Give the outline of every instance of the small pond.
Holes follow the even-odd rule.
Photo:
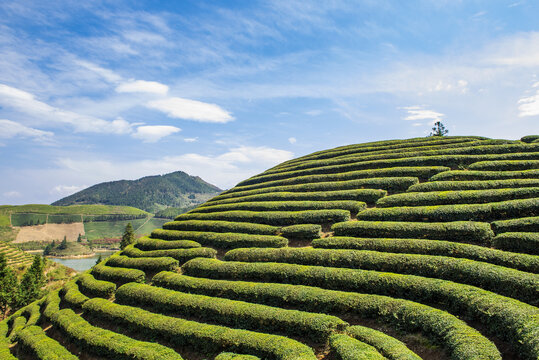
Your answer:
[[[103,259],[107,257],[116,252],[117,251],[103,251],[105,252],[100,252],[95,255],[91,257],[81,258],[59,258],[49,257],[49,259],[71,268],[75,270],[80,272],[85,271],[89,269],[95,265],[98,258],[101,255]]]

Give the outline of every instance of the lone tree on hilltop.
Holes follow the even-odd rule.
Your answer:
[[[432,132],[431,130],[430,136],[440,136],[440,137],[445,135],[449,132],[445,127],[441,121],[438,121],[434,123],[434,127],[432,127]]]
[[[126,247],[131,244],[135,241],[135,235],[134,230],[130,222],[126,225],[125,230],[120,244],[120,248],[123,250]]]

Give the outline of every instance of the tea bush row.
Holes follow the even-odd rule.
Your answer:
[[[244,202],[216,205],[207,205],[200,206],[185,215],[205,213],[213,213],[231,211],[279,211],[277,212],[292,211],[319,210],[334,209],[340,209],[347,210],[354,214],[366,208],[366,204],[364,202],[352,201],[267,201],[263,202]],[[180,215],[177,219],[182,219],[184,215]]]
[[[454,181],[435,181],[422,183],[413,185],[408,188],[407,192],[420,192],[443,191],[468,190],[508,189],[511,188],[539,187],[539,179],[506,179],[504,180],[498,180]]]
[[[163,225],[163,229],[169,230],[192,231],[224,232],[241,233],[265,235],[277,235],[279,228],[274,226],[259,224],[231,222],[225,221],[208,221],[186,220],[184,221],[176,221],[168,222]]]

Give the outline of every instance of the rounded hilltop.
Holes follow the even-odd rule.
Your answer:
[[[16,312],[0,324],[0,359],[279,359],[285,360],[346,359],[539,359],[539,136],[527,136],[517,141],[472,137],[447,137],[443,136],[363,143],[321,151],[283,163],[246,180],[170,222],[68,283],[64,288]]]

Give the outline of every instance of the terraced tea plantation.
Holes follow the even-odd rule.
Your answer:
[[[539,359],[539,144],[532,135],[519,141],[494,140],[477,137],[434,137],[377,142],[339,147],[291,160],[244,181],[188,213],[182,215],[77,278],[62,289],[12,315],[0,325],[0,359],[279,359],[284,360],[347,359]]]
[[[0,253],[5,255],[8,265],[15,269],[21,269],[26,267],[32,264],[33,260],[33,256],[23,251],[22,251],[8,243],[4,242],[0,242]]]

